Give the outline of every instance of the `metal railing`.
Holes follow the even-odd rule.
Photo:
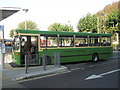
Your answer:
[[[25,61],[24,59],[25,63],[24,61],[25,65],[25,72],[27,75],[30,65],[34,65],[34,64],[38,65],[41,64],[42,65],[44,70],[47,70],[47,66],[50,65],[54,65],[55,67],[56,69],[56,67],[60,68],[61,67],[60,64],[60,53],[59,52],[55,52],[54,55],[50,56],[50,54],[35,54],[25,55]]]

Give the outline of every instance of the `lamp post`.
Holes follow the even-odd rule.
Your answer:
[[[27,28],[27,21],[26,17],[27,15],[28,9],[23,9],[21,10],[25,11],[25,31]]]
[[[69,27],[69,31],[70,31],[70,27],[71,25],[69,20],[68,23]]]

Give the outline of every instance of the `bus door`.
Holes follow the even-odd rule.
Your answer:
[[[38,57],[37,59],[38,55],[38,36],[21,36],[21,55],[20,53],[21,57],[21,64],[24,64],[25,62],[25,55],[28,55],[29,64],[36,64],[38,61]]]

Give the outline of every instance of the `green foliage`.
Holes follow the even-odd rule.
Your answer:
[[[52,24],[48,27],[49,32],[50,31],[61,31],[74,32],[74,30],[72,26],[70,25],[66,25],[68,24],[63,25],[59,23],[54,23]],[[57,39],[53,37],[51,39],[55,41],[53,42],[58,42],[55,40]],[[66,41],[69,42],[69,40]]]
[[[87,15],[79,20],[77,27],[80,33],[81,32],[93,32],[93,33],[97,31],[97,16],[95,15],[91,15],[89,12]]]
[[[103,10],[98,11],[98,13],[96,14],[99,19],[99,28],[101,33],[115,33],[113,32],[120,30],[117,28],[120,28],[119,26],[119,22],[120,20],[117,18],[120,18],[119,14],[120,15],[119,7],[118,9],[119,4],[118,0],[117,2],[112,2],[114,3],[105,6]]]
[[[120,15],[120,11],[118,10],[114,10],[113,12],[106,17],[106,26],[107,32],[109,32],[113,33],[115,31],[119,31],[118,26],[120,25],[118,25],[120,22],[120,17],[119,19]]]
[[[25,22],[26,24],[26,29],[29,30],[37,30],[38,28],[37,29],[37,24],[34,22],[30,20],[26,21],[19,23],[18,28],[21,29],[25,29]]]
[[[26,29],[30,30],[38,30],[37,25],[36,23],[30,20],[26,21]],[[17,29],[24,29],[25,29],[25,22],[25,21],[18,24],[18,28]],[[10,37],[13,38],[13,34],[14,30],[17,30],[15,29],[13,29],[11,30],[10,31]]]
[[[94,32],[94,29],[96,32],[97,28],[97,25],[100,30],[100,33],[112,33],[116,31],[119,31],[120,29],[119,30],[120,26],[119,28],[120,22],[119,24],[120,20],[120,17],[119,19],[120,15],[120,11],[118,10],[112,10],[114,11],[110,11],[112,12],[108,14],[102,13],[104,12],[99,13],[99,16],[95,15],[92,15],[88,13],[86,16],[80,19],[78,24],[77,27],[80,32],[89,32],[87,31],[92,32]],[[97,21],[97,16],[98,18],[98,24]]]
[[[61,24],[59,23],[53,23],[55,24],[51,24],[48,28],[49,31],[62,31],[61,28]]]
[[[17,29],[14,29],[10,30],[10,37],[13,38],[13,32]]]
[[[74,30],[72,26],[70,25],[66,25],[68,24],[63,25],[59,23],[54,23],[52,24],[48,27],[49,32],[50,31],[64,31],[73,32]]]

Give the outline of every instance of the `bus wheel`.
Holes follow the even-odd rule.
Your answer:
[[[51,65],[52,64],[52,60],[50,56],[47,56],[47,65]]]
[[[98,54],[93,54],[92,59],[95,63],[97,60],[98,62],[99,58]]]

